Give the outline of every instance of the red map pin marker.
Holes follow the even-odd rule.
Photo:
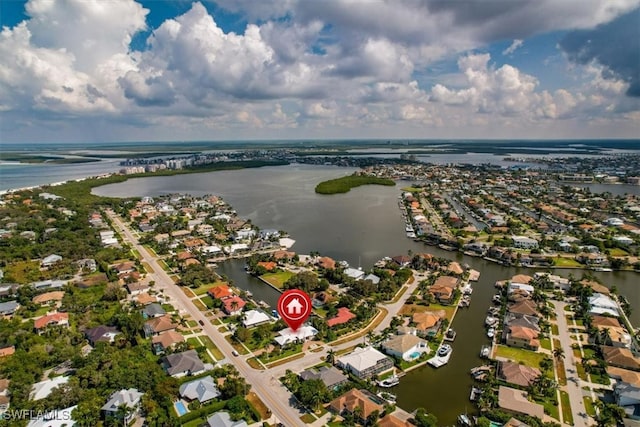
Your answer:
[[[306,292],[297,289],[293,289],[284,292],[280,297],[278,301],[278,312],[281,317],[294,332],[304,323],[311,313],[312,309],[312,305],[310,297]]]

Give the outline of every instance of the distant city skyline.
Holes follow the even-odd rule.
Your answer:
[[[222,0],[215,2],[60,0],[0,1],[0,56],[0,143],[49,142],[173,141],[291,139],[529,139],[638,138],[640,126],[640,0],[494,1],[398,1]]]

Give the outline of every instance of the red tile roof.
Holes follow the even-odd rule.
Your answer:
[[[213,298],[220,299],[227,298],[233,295],[231,289],[226,285],[221,285],[212,288],[208,290],[209,296],[210,294]]]
[[[264,268],[268,271],[270,271],[274,270],[277,266],[278,265],[274,262],[270,261],[269,262],[261,261],[262,262],[258,262],[257,265]]]
[[[69,319],[69,313],[53,313],[53,314],[43,316],[43,317],[39,318],[34,321],[34,325],[35,329],[41,329],[50,325],[51,324],[61,324],[68,323]]]
[[[243,299],[238,296],[231,296],[233,297],[225,298],[223,301],[224,307],[224,311],[229,314],[230,313],[240,310],[246,305],[246,303]],[[238,304],[235,306],[234,302]]]
[[[355,318],[357,316],[351,312],[348,307],[340,307],[336,316],[328,320],[327,321],[327,326],[332,327],[336,325],[343,324]]]

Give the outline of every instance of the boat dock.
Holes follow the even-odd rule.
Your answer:
[[[476,270],[471,269],[470,271],[469,269],[469,276],[468,280],[471,281],[478,281],[480,276],[480,272]]]
[[[436,355],[436,356],[428,360],[427,363],[435,368],[438,368],[447,364],[452,354],[452,349],[445,354],[446,355],[440,356]]]

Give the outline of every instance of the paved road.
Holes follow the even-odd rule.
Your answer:
[[[552,301],[555,311],[559,334],[558,336],[560,343],[565,355],[564,365],[565,373],[567,380],[567,385],[560,387],[568,393],[574,422],[574,427],[587,427],[591,425],[590,420],[587,414],[584,404],[580,378],[577,373],[569,331],[565,316],[565,309],[566,303],[557,301]]]
[[[143,261],[148,263],[154,271],[149,274],[150,279],[155,281],[157,288],[163,290],[165,295],[170,296],[172,305],[182,313],[189,313],[194,320],[204,323],[202,327],[205,333],[210,337],[226,358],[234,364],[239,372],[251,386],[254,391],[272,412],[279,422],[283,423],[288,427],[305,425],[300,419],[300,413],[290,406],[288,402],[292,399],[291,393],[281,385],[272,372],[255,370],[248,365],[244,359],[232,356],[233,348],[219,331],[209,321],[203,314],[171,279],[158,262],[158,258],[149,253],[138,241],[129,228],[115,213],[107,211],[107,214],[114,224],[118,233],[138,251]]]

